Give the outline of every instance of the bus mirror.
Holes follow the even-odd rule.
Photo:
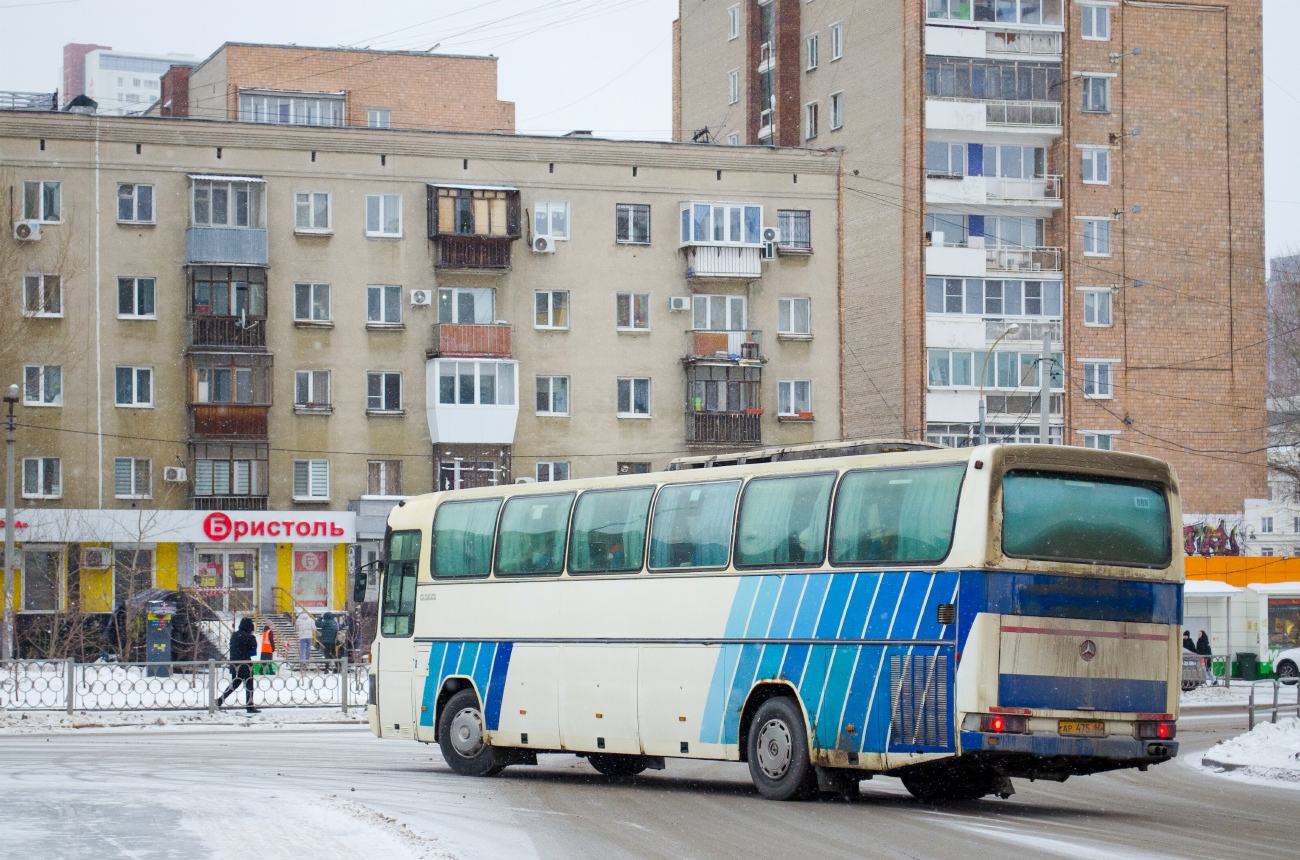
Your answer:
[[[360,603],[365,601],[368,582],[368,571],[363,568],[357,571],[354,582],[353,602]]]

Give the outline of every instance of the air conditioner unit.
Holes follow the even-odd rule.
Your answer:
[[[24,220],[22,221],[17,221],[14,226],[14,238],[21,241],[37,241],[41,239],[40,222],[35,220]]]
[[[187,470],[183,467],[170,466],[163,469],[163,481],[170,483],[183,483],[187,481]]]
[[[432,302],[432,293],[428,290],[421,290],[417,289],[411,291],[410,297],[412,306],[429,306]]]
[[[779,243],[780,239],[780,232],[778,227],[769,227],[771,226],[762,228],[762,241],[765,243]]]
[[[669,311],[686,311],[690,310],[690,297],[684,296],[673,296],[669,298]]]
[[[88,569],[103,570],[111,566],[111,549],[104,547],[84,547],[82,551],[81,568]]]
[[[554,241],[550,236],[534,236],[531,245],[532,250],[537,253],[553,253],[555,248]]]

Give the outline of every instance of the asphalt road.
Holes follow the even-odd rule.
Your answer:
[[[619,783],[596,775],[585,762],[568,756],[544,756],[539,767],[515,767],[492,779],[467,779],[450,774],[435,747],[374,739],[362,727],[145,729],[45,734],[0,734],[0,855],[12,857],[108,858],[303,857],[442,857],[445,850],[461,858],[874,858],[1142,858],[1279,858],[1296,856],[1300,793],[1203,774],[1180,759],[1149,770],[1069,779],[1065,784],[1016,782],[1017,795],[940,808],[916,802],[891,778],[864,781],[860,798],[782,804],[762,800],[751,787],[744,765],[670,761],[666,770]],[[1185,759],[1245,729],[1245,716],[1184,713],[1179,734]]]

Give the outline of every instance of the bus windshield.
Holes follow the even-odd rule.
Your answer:
[[[1030,471],[1009,471],[1003,479],[1002,547],[1005,554],[1012,557],[1145,567],[1166,567],[1171,561],[1171,529],[1168,503],[1163,489],[1155,484],[1092,476]]]

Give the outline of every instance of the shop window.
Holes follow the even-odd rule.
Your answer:
[[[303,606],[310,608],[329,608],[330,562],[331,550],[294,550],[293,555],[293,572],[292,591],[294,600]]]

